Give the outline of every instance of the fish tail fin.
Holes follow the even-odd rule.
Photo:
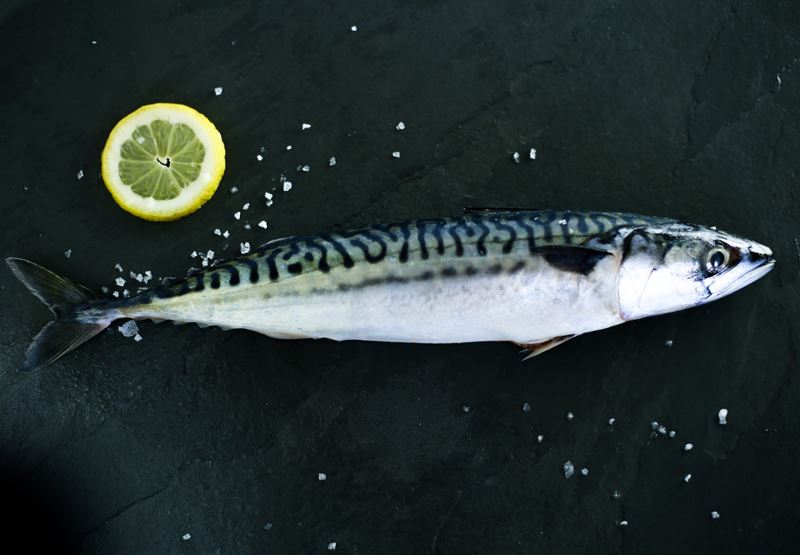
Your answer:
[[[112,318],[81,318],[80,306],[99,299],[97,295],[88,289],[52,272],[41,266],[25,259],[12,257],[5,260],[15,276],[43,303],[52,311],[56,318],[46,325],[33,340],[26,352],[25,360],[19,371],[31,371],[45,367],[92,338],[110,325]]]

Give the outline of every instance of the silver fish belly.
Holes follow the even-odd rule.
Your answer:
[[[604,212],[468,210],[463,217],[377,225],[355,230],[285,238],[268,243],[247,256],[222,262],[173,284],[158,286],[122,300],[99,299],[86,289],[24,259],[7,259],[14,273],[59,316],[37,336],[29,350],[25,368],[43,367],[98,333],[118,318],[167,320],[246,329],[277,338],[318,338],[427,343],[511,341],[542,351],[576,335],[613,326],[629,320],[703,304],[729,294],[767,273],[774,263],[771,251],[763,245],[710,228],[685,224],[670,219]]]

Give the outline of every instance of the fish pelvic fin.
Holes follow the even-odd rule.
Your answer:
[[[527,355],[521,360],[525,361],[549,350],[554,348],[575,337],[580,334],[572,334],[563,336],[555,337],[535,343],[525,344],[517,344],[524,350],[521,352]]]
[[[19,371],[30,371],[43,368],[81,345],[108,327],[114,318],[81,318],[83,308],[100,298],[88,289],[69,280],[37,264],[23,258],[7,258],[6,262],[13,273],[28,289],[35,296],[51,310],[56,317],[38,333],[26,351],[26,357]]]

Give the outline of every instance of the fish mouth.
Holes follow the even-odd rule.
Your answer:
[[[776,261],[770,249],[759,245],[760,249],[751,249],[747,263],[750,267],[744,272],[736,276],[723,280],[718,279],[711,282],[707,287],[709,294],[708,300],[715,300],[726,296],[747,286],[763,277],[774,268]]]

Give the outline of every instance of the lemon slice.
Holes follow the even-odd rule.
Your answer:
[[[130,213],[147,220],[160,221],[175,220],[196,211],[214,194],[225,170],[225,150],[221,135],[216,128],[204,115],[185,105],[164,103],[143,106],[121,120],[111,131],[101,157],[103,180],[117,204]]]

